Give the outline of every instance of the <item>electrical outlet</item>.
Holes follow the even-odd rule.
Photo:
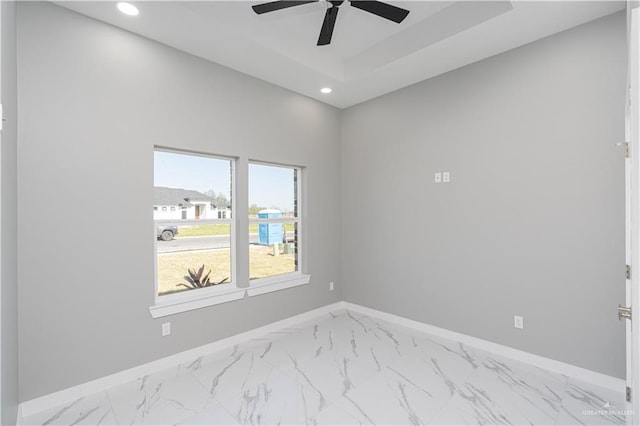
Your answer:
[[[334,291],[334,282],[330,282],[329,285],[329,289],[330,291]]]
[[[434,182],[437,183],[441,183],[442,181],[442,173],[438,172],[437,171],[434,175]]]
[[[515,315],[514,318],[514,327],[518,329],[523,329],[524,327],[523,321],[523,317],[521,316]]]
[[[443,172],[442,175],[442,181],[445,183],[449,183],[450,181],[450,172]]]
[[[167,336],[171,334],[171,323],[169,322],[167,322],[162,324],[162,335],[163,337]]]

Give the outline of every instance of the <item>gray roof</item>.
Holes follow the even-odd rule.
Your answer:
[[[189,206],[191,202],[205,202],[209,203],[214,201],[214,198],[208,196],[198,191],[179,188],[158,187],[154,187],[154,205],[182,205]]]

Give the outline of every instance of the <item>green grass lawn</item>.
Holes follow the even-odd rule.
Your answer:
[[[211,271],[211,281],[218,282],[223,280],[224,278],[231,279],[230,270],[230,249],[220,249],[222,250],[202,251],[194,251],[174,253],[160,254],[157,259],[158,277],[157,275],[159,295],[166,294],[187,290],[184,286],[177,285],[185,282],[184,277],[187,273],[188,268],[197,270],[201,265],[205,264],[205,273]]]
[[[230,235],[230,224],[210,224],[190,225],[179,226],[177,238],[186,237],[202,236],[221,235]],[[252,224],[250,227],[250,232],[257,232],[257,225],[255,225],[255,231],[251,231]]]

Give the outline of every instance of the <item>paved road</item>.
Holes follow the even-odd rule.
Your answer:
[[[181,238],[177,237],[170,241],[157,241],[157,245],[158,253],[168,253],[184,251],[213,249],[230,248],[230,239],[228,235],[219,235],[217,236],[185,237]],[[250,243],[258,243],[258,234],[250,234]]]

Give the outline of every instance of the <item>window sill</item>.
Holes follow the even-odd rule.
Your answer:
[[[281,290],[308,284],[312,276],[298,273],[294,274],[291,274],[282,276],[263,279],[253,281],[247,290],[247,294],[251,297]]]
[[[244,298],[246,289],[234,287],[223,289],[214,288],[208,289],[191,290],[187,292],[172,295],[160,296],[155,306],[150,307],[149,310],[153,318],[158,318],[193,310],[237,300]]]
[[[159,318],[206,307],[224,303],[241,299],[245,297],[245,291],[250,297],[308,284],[312,276],[296,273],[252,281],[250,288],[240,288],[234,287],[223,289],[218,288],[204,289],[189,291],[172,295],[160,296],[156,304],[149,308],[150,313],[153,318]]]

